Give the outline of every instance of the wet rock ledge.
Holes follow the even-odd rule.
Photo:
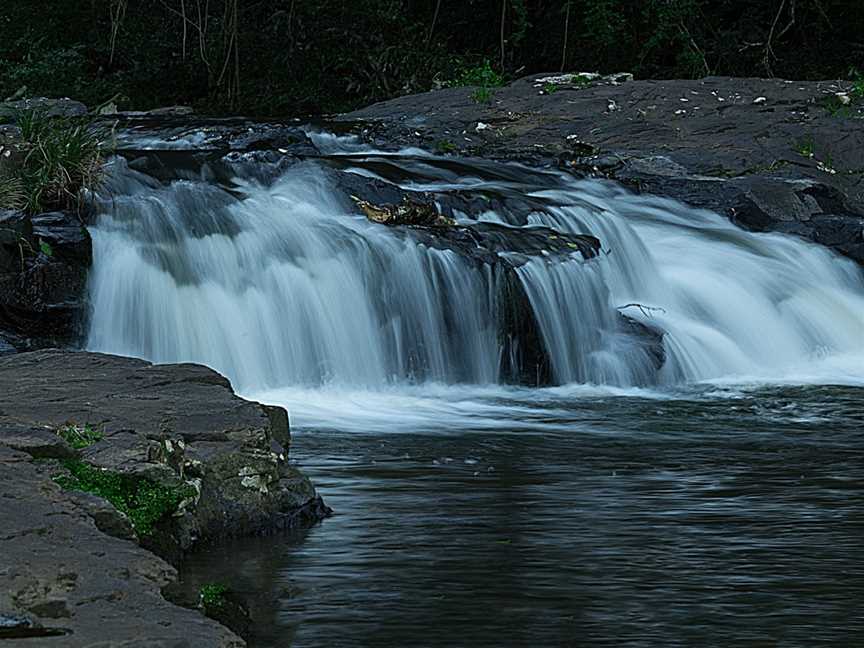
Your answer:
[[[0,357],[0,556],[0,644],[36,646],[243,646],[243,641],[226,628],[195,611],[174,605],[163,596],[179,578],[173,564],[196,544],[230,536],[311,524],[330,513],[308,479],[287,463],[289,432],[286,411],[249,402],[234,395],[226,378],[196,364],[155,366],[139,360],[90,353],[50,350]]]

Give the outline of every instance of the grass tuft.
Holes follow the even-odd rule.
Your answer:
[[[853,99],[864,100],[864,75],[858,69],[853,67],[850,71],[850,76],[852,84],[849,94],[851,95]]]
[[[487,88],[502,87],[505,83],[505,79],[501,74],[492,68],[490,61],[487,59],[481,64],[473,67],[463,68],[455,78],[445,85],[452,87],[477,86]]]
[[[813,158],[815,154],[815,143],[812,136],[806,136],[795,143],[794,150],[801,156],[809,158]]]
[[[12,116],[21,133],[20,139],[7,146],[0,157],[0,208],[21,209],[34,213],[55,210],[81,210],[83,191],[97,187],[102,177],[103,154],[108,134],[90,121],[48,117],[38,109],[18,111]]]
[[[452,141],[445,139],[441,139],[436,142],[435,147],[436,151],[441,154],[452,153],[456,151],[457,147]]]
[[[470,96],[475,103],[490,103],[493,95],[493,89],[505,85],[505,79],[500,73],[493,69],[490,62],[487,58],[482,64],[473,67],[463,68],[455,78],[444,84],[447,87],[475,87]]]
[[[3,173],[2,166],[0,164],[0,209],[8,209],[17,211],[24,209],[27,204],[27,197],[24,186],[20,178]]]
[[[491,103],[493,92],[489,88],[485,87],[477,87],[471,94],[471,98],[474,102],[479,103]]]

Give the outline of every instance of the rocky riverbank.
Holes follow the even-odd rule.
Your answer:
[[[229,631],[195,611],[172,605],[161,593],[178,580],[174,564],[184,552],[202,543],[226,537],[314,523],[329,513],[310,481],[288,463],[289,432],[286,411],[247,402],[234,395],[227,381],[209,369],[193,365],[154,366],[142,361],[90,353],[52,351],[19,354],[0,359],[0,481],[3,485],[0,512],[5,525],[0,541],[5,567],[0,573],[0,638],[33,637],[26,645],[101,646],[137,645],[146,638],[148,645],[183,646],[194,636],[197,646],[240,646],[244,643]]]

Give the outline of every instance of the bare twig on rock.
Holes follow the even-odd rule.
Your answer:
[[[665,309],[658,307],[651,307],[647,306],[637,303],[630,303],[618,307],[618,310],[623,310],[631,307],[635,307],[639,309],[645,317],[653,317],[650,312],[661,312],[665,314],[667,312]]]

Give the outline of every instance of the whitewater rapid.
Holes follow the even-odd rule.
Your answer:
[[[239,172],[229,188],[195,176],[162,184],[116,160],[91,232],[94,247],[87,349],[162,362],[198,362],[224,373],[241,395],[289,407],[295,427],[340,429],[497,428],[503,420],[529,430],[549,424],[549,402],[624,395],[661,399],[676,397],[694,385],[811,384],[864,384],[864,277],[859,266],[821,247],[785,235],[744,233],[719,215],[658,197],[632,194],[613,184],[478,162],[474,173],[459,173],[433,157],[387,157],[386,168],[399,168],[404,190],[463,191],[519,196],[540,206],[527,214],[492,208],[479,215],[457,214],[461,222],[492,221],[515,227],[547,226],[562,232],[595,234],[603,244],[599,258],[555,263],[535,258],[516,270],[536,317],[558,387],[531,389],[500,384],[501,350],[494,272],[473,269],[455,252],[430,248],[368,221],[334,188],[332,177],[318,161],[300,162],[265,183]],[[619,311],[664,333],[665,364],[649,384],[644,359],[617,330]],[[376,177],[373,153],[342,162],[359,175]]]

